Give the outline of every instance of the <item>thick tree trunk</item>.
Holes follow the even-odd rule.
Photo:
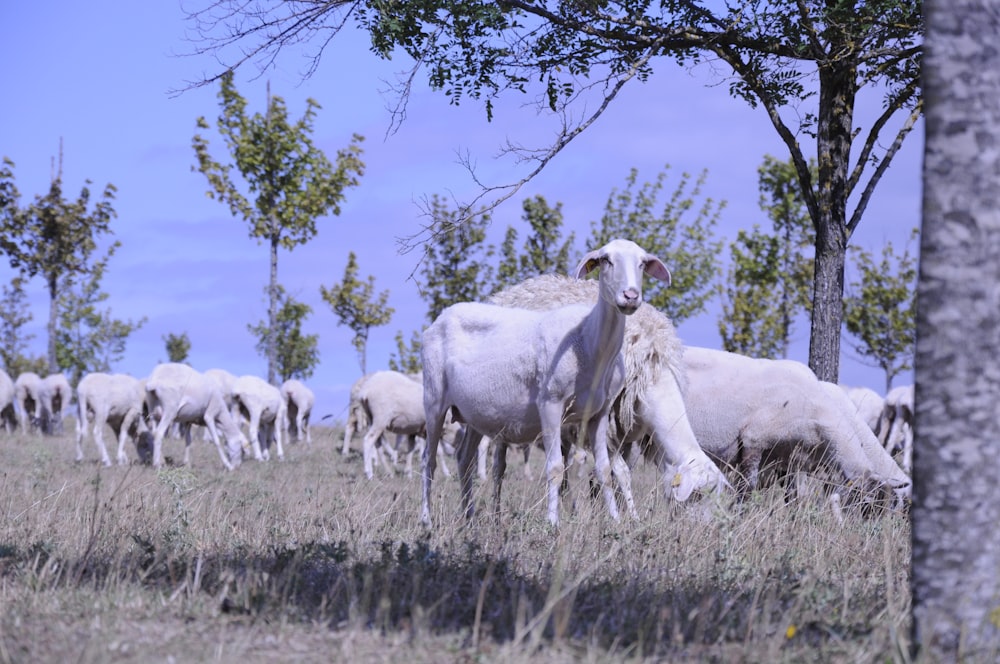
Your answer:
[[[1000,50],[996,49],[1000,26],[1000,3],[996,0],[928,0],[924,69],[926,133],[922,238],[918,290],[916,381],[912,579],[914,641],[922,662],[998,661],[1000,650],[1000,421],[997,415],[997,398],[1000,393],[1000,110]]]
[[[820,68],[820,94],[817,129],[818,179],[816,195],[818,216],[814,219],[816,235],[813,303],[808,364],[822,381],[837,382],[839,374],[840,345],[843,316],[844,268],[846,255],[847,237],[846,233],[847,181],[856,90],[856,71],[852,68],[838,69]]]

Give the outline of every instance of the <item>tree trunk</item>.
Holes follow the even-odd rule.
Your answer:
[[[48,279],[48,288],[50,297],[49,308],[49,319],[47,325],[47,332],[48,336],[47,345],[47,356],[49,367],[49,374],[59,373],[56,349],[56,330],[58,315],[58,292],[57,287],[58,281],[57,277],[51,276]]]
[[[268,312],[267,353],[268,375],[267,379],[270,384],[276,385],[277,349],[277,311],[278,289],[277,272],[279,237],[275,232],[270,239],[270,274],[268,294],[269,305]]]
[[[820,68],[820,96],[817,127],[818,185],[816,192],[818,215],[814,217],[816,235],[813,304],[809,352],[809,366],[822,381],[838,382],[841,333],[843,321],[844,268],[846,256],[847,237],[846,232],[847,180],[856,89],[856,71],[851,67],[842,69]]]
[[[1000,651],[1000,434],[996,403],[1000,387],[1000,188],[997,172],[1000,161],[1000,54],[996,40],[1000,30],[1000,3],[996,0],[928,0],[924,67],[926,138],[923,178],[923,222],[918,290],[916,377],[912,574],[913,638],[922,662],[996,661]]]

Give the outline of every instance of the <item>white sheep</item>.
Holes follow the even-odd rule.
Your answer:
[[[727,488],[728,484],[721,470],[702,450],[686,417],[683,394],[686,378],[682,361],[683,347],[669,318],[652,306],[644,306],[626,320],[622,351],[625,367],[625,383],[614,399],[609,424],[609,442],[613,473],[630,512],[634,511],[629,467],[624,458],[630,455],[633,444],[642,439],[651,441],[656,451],[653,459],[663,476],[665,490],[674,500],[685,501],[694,493]],[[598,296],[598,285],[592,281],[582,281],[554,275],[545,275],[529,279],[490,297],[489,302],[503,305],[542,310],[565,304],[591,302]],[[503,474],[503,449],[498,449],[499,463],[494,466],[494,481]],[[500,489],[495,486],[495,500]]]
[[[295,379],[288,379],[282,385],[280,390],[286,404],[289,428],[294,441],[304,440],[307,444],[311,444],[310,416],[315,403],[315,396],[311,389],[299,380]]]
[[[12,434],[16,429],[18,425],[16,408],[15,403],[15,389],[14,382],[6,372],[0,369],[0,423],[8,434]]]
[[[556,527],[559,521],[559,492],[565,465],[561,449],[561,431],[564,424],[580,423],[595,459],[595,474],[612,517],[618,519],[618,509],[610,482],[610,465],[607,446],[608,417],[612,399],[620,392],[626,376],[621,352],[626,318],[642,305],[642,273],[669,283],[670,275],[664,263],[631,241],[618,239],[586,254],[574,273],[579,279],[600,268],[599,295],[592,305],[570,305],[543,312],[479,303],[458,303],[446,309],[424,333],[422,345],[427,442],[423,456],[423,523],[431,525],[431,488],[443,426],[448,412],[477,432],[507,444],[530,444],[540,433],[545,447],[549,522]],[[472,470],[477,446],[460,445],[458,450],[463,502],[467,516],[472,512]]]
[[[813,459],[832,463],[847,480],[869,481],[892,490],[900,501],[909,500],[911,481],[880,445],[873,432],[857,415],[857,409],[841,387],[820,381],[805,364],[789,360],[758,359],[718,350],[687,346],[683,352],[688,381],[685,397],[688,418],[703,449],[715,458],[741,471],[745,490],[757,487],[761,465],[776,461],[784,464],[797,455],[805,452]]]
[[[364,383],[371,374],[366,374],[357,379],[351,386],[348,408],[348,414],[344,430],[344,438],[341,452],[343,456],[349,454],[351,442],[355,433],[368,430],[371,424],[370,420],[362,404],[361,397]],[[383,452],[388,453],[391,458],[393,464],[398,463],[398,453],[396,449],[399,444],[385,444],[385,436],[378,438],[376,445],[377,454],[374,460],[376,464],[384,463]],[[404,374],[409,378],[422,385],[422,374]]]
[[[125,451],[126,440],[131,437],[138,448],[139,435],[148,430],[143,415],[146,394],[144,385],[141,380],[126,374],[111,374],[95,372],[82,377],[77,388],[76,461],[83,461],[83,442],[88,426],[93,424],[93,437],[103,464],[109,467],[111,463],[103,437],[103,431],[106,424],[111,427],[118,441],[116,459],[119,464],[128,464],[128,457]]]
[[[234,404],[242,416],[248,420],[249,440],[260,446],[264,460],[269,458],[269,441],[274,440],[278,459],[284,459],[283,442],[284,433],[287,428],[287,407],[280,390],[263,379],[253,375],[244,375],[236,379],[232,392]]]
[[[363,454],[365,474],[370,479],[374,477],[377,443],[386,434],[393,434],[397,436],[395,445],[384,446],[396,462],[400,451],[407,454],[407,476],[411,473],[413,452],[419,447],[417,439],[425,437],[426,423],[424,408],[423,385],[410,375],[388,370],[375,372],[366,376],[357,393],[358,404],[363,412],[363,419],[370,423],[363,440]],[[438,449],[438,455],[444,455],[444,445]],[[449,473],[441,458],[444,474]],[[453,437],[455,427],[447,432]]]
[[[866,387],[859,387],[840,385],[856,407],[856,413],[869,427],[878,436],[880,431],[880,424],[886,400],[878,392]]]
[[[900,454],[900,465],[907,474],[911,474],[912,467],[914,409],[914,384],[892,388],[886,395],[884,408],[880,421],[879,436],[884,448],[891,455]]]
[[[213,381],[186,364],[176,363],[164,363],[156,366],[146,382],[146,400],[149,413],[155,413],[158,409],[161,414],[153,435],[152,465],[159,468],[163,463],[162,443],[167,431],[174,422],[206,425],[225,467],[231,470],[242,461],[241,451],[252,452],[256,460],[262,460],[261,450],[256,440],[251,444],[239,428],[226,407],[221,393]],[[184,464],[189,463],[191,437],[188,429],[185,438]],[[219,437],[220,429],[228,444],[228,459]]]
[[[15,379],[15,400],[22,433],[27,435],[31,431],[41,426],[41,410],[40,394],[42,387],[42,378],[34,372],[23,372]]]
[[[60,373],[55,373],[47,376],[41,380],[38,396],[39,406],[38,414],[43,432],[52,435],[64,433],[63,414],[64,408],[69,405],[72,399],[72,390],[66,377]]]

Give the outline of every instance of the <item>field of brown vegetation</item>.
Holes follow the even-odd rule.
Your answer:
[[[511,453],[500,525],[490,518],[488,483],[479,483],[480,516],[467,525],[459,516],[457,479],[438,476],[435,486],[436,529],[429,534],[420,524],[419,461],[413,478],[381,471],[373,482],[364,478],[359,452],[341,457],[339,428],[314,428],[314,445],[289,444],[284,462],[246,462],[236,472],[224,472],[214,447],[196,436],[191,467],[101,467],[88,439],[85,462],[75,464],[71,420],[64,437],[0,436],[3,461],[0,483],[0,662],[455,662],[601,662],[610,661],[731,662],[880,662],[905,660],[908,628],[909,524],[899,513],[849,514],[842,526],[822,503],[786,504],[779,490],[761,492],[739,506],[705,499],[696,505],[669,505],[659,489],[654,468],[639,465],[634,476],[641,521],[612,522],[600,502],[590,500],[584,480],[574,476],[558,534],[547,526],[541,480],[525,478]],[[166,456],[181,459],[183,442],[167,440]],[[532,457],[537,478],[542,455]]]

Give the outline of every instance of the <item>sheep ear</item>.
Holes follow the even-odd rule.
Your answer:
[[[662,261],[654,256],[649,256],[644,266],[644,271],[649,275],[666,283],[668,287],[671,283],[671,276],[669,271]]]
[[[576,279],[582,279],[585,277],[591,272],[599,267],[600,263],[600,258],[596,252],[590,252],[582,259],[576,270]]]

